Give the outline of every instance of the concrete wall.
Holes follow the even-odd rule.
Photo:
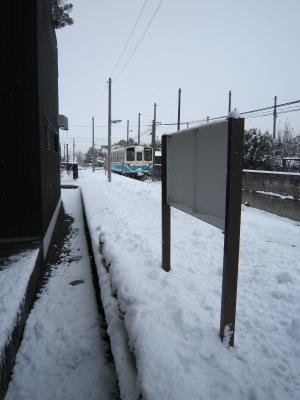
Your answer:
[[[293,196],[294,199],[300,199],[300,173],[274,172],[265,171],[261,171],[243,170],[243,189],[250,191],[259,191],[270,192],[282,195],[283,196]]]
[[[261,171],[243,170],[243,194],[242,201],[249,206],[264,210],[285,217],[300,221],[300,173],[271,172],[267,171]]]
[[[300,173],[294,173],[261,171],[243,170],[243,185],[242,202],[252,207],[260,209],[285,217],[300,221]],[[161,165],[154,165],[154,173],[155,179],[161,179]]]

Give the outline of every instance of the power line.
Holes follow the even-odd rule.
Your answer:
[[[104,85],[101,93],[102,93],[100,97],[98,108],[99,106],[99,109],[101,105],[104,97],[104,95],[106,91],[106,86],[107,88],[106,82]],[[94,114],[96,114],[95,112]]]
[[[247,118],[253,118],[258,117],[269,116],[273,115],[273,113],[268,110],[273,110],[275,106],[270,106],[243,112],[241,112],[240,115],[247,115]],[[285,109],[277,111],[277,114],[300,111],[300,107],[290,107]],[[285,107],[293,105],[300,103],[300,100],[296,100],[294,101],[288,102],[277,105],[277,108]],[[199,120],[187,121],[179,123],[182,125],[199,123],[208,121],[205,119],[201,119]],[[85,125],[75,124],[73,125],[69,125],[70,127],[81,128],[91,128],[91,125]],[[173,126],[177,125],[177,122],[171,122],[169,123],[160,123],[156,126]],[[229,116],[227,115],[217,117],[209,118],[210,122],[211,121],[227,118]],[[103,128],[107,128],[107,124],[95,125],[95,127]],[[121,128],[126,128],[126,125],[116,125],[116,127]],[[140,125],[144,128],[148,128],[153,125]],[[133,125],[130,127],[136,128],[139,126],[137,125]],[[265,114],[264,111],[269,111]]]
[[[119,64],[120,61],[129,43],[134,32],[138,22],[141,16],[146,4],[148,0],[145,0],[143,5],[138,16],[133,28],[131,31],[131,32],[119,57],[110,75],[111,77],[112,75]],[[101,106],[102,102],[106,89],[107,86],[105,82],[103,89],[102,88],[102,93],[100,97],[99,103],[99,107]]]
[[[148,0],[145,0],[143,5],[138,16],[129,36],[117,61],[110,75],[111,77],[112,75],[119,64],[120,61],[129,43],[137,25],[140,18]],[[102,93],[100,97],[99,106],[100,107],[102,103],[103,98],[106,90],[106,82],[102,90]]]
[[[80,125],[74,124],[76,125],[69,125],[69,127],[82,128],[91,128],[91,125]],[[109,127],[108,126],[107,124],[105,125],[94,125],[94,127],[105,128]],[[124,125],[115,125],[114,128],[126,128],[126,126]],[[139,126],[137,125],[131,125],[131,127],[136,128]],[[146,127],[149,125],[141,125],[141,127]]]
[[[119,64],[122,57],[125,52],[132,37],[136,27],[138,23],[144,9],[148,1],[149,0],[145,0],[141,9],[136,20],[134,25],[126,42],[116,63],[115,64],[110,75],[111,77]]]
[[[277,112],[277,114],[288,113],[289,112],[293,112],[300,111],[300,107],[297,108],[285,110],[283,110],[279,112]]]
[[[247,115],[247,118],[253,118],[257,117],[270,116],[274,114],[271,112],[266,113],[262,113],[262,111],[274,110],[274,106],[269,106],[267,107],[261,108],[248,111],[244,112],[241,112],[240,115]],[[205,122],[208,120],[204,119],[200,119],[202,120],[196,120],[181,122],[180,125],[192,124]],[[286,103],[278,104],[276,108],[285,107],[288,105],[291,105],[300,103],[300,99],[295,101],[288,102]],[[300,111],[300,107],[296,107],[296,108],[287,109],[285,110],[277,111],[277,114],[285,113],[290,112],[296,111]],[[224,116],[212,117],[214,118],[209,118],[209,121],[215,121],[220,119],[224,119],[228,117],[228,115],[222,115]],[[157,125],[160,126],[173,126],[177,125],[177,122],[172,122],[170,123],[161,123]],[[257,114],[255,113],[260,113],[261,114]],[[250,115],[253,114],[255,115]]]
[[[133,51],[130,55],[125,64],[117,76],[114,80],[114,82],[116,82],[125,69],[135,53],[140,44],[143,40],[153,20],[158,12],[159,9],[161,5],[164,0],[160,0],[160,1],[151,18],[147,26],[140,39],[137,43]]]

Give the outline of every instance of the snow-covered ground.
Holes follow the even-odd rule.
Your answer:
[[[100,324],[96,305],[83,222],[80,194],[79,190],[62,190],[62,196],[65,212],[75,219],[72,224],[72,233],[65,244],[58,264],[51,267],[50,277],[38,298],[28,318],[22,343],[17,356],[12,378],[6,398],[8,400],[65,400],[84,399],[111,400],[116,398],[116,375],[113,367],[105,355],[105,346],[100,333]]]
[[[5,260],[0,260],[0,365],[1,363],[1,356],[5,347],[9,341],[19,315],[19,313],[23,304],[27,286],[35,265],[39,250],[38,248],[28,250],[24,251]]]
[[[134,353],[137,366],[137,392],[141,391],[145,400],[196,400],[204,399],[267,400],[300,399],[300,223],[258,210],[243,206],[242,215],[239,277],[235,344],[235,348],[227,348],[218,338],[221,295],[223,236],[220,230],[172,208],[172,241],[171,272],[167,273],[161,269],[161,195],[159,182],[139,182],[113,174],[111,183],[107,182],[103,171],[79,171],[79,184],[83,194],[94,249],[98,249],[99,241],[103,243],[103,252],[106,262],[110,267],[102,286],[109,279],[113,294],[119,304],[119,315],[123,319],[128,333],[130,347]],[[122,361],[122,356],[116,348],[114,355]],[[109,334],[114,337],[114,326],[109,326]]]

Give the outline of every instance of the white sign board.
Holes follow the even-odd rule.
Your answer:
[[[196,217],[223,230],[225,229],[226,186],[227,174],[228,137],[228,119],[223,121],[180,131],[167,136],[167,204]]]

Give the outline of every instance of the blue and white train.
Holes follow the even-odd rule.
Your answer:
[[[139,178],[148,176],[152,174],[153,166],[153,152],[151,147],[143,146],[129,146],[127,147],[113,148],[111,152],[111,170],[115,172],[134,177]]]

